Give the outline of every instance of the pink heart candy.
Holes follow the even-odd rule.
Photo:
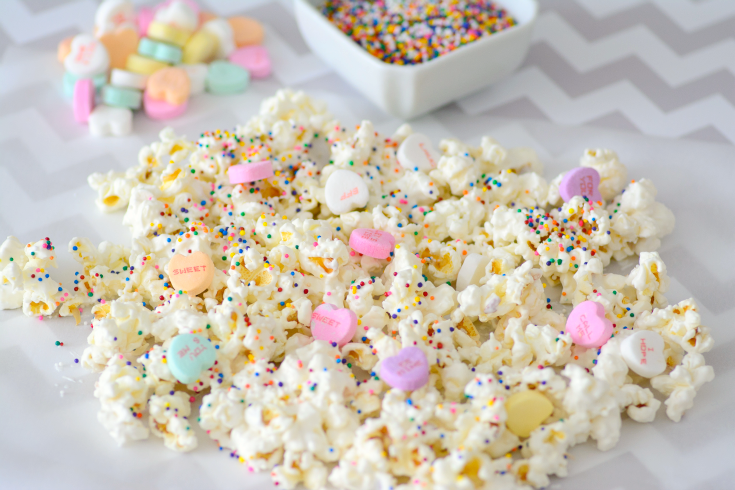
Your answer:
[[[178,105],[174,105],[169,103],[164,100],[157,100],[152,98],[146,89],[143,98],[145,112],[151,119],[160,120],[172,119],[185,113],[188,105],[188,101],[186,101],[182,104]]]
[[[78,79],[74,85],[73,104],[73,108],[74,116],[77,122],[84,123],[88,122],[89,117],[95,105],[95,88],[92,79]]]
[[[154,19],[155,15],[155,11],[147,7],[141,7],[138,12],[136,21],[137,21],[139,35],[142,37],[146,36],[150,24]]]
[[[395,238],[389,233],[369,228],[356,229],[350,234],[349,244],[352,249],[364,255],[380,259],[384,259],[389,257],[395,246]]]
[[[572,311],[567,320],[566,325],[566,330],[571,336],[574,343],[583,347],[599,347],[605,344],[610,338],[613,332],[613,325],[605,316],[605,310],[602,304],[591,301],[584,301],[576,306]]]
[[[229,61],[246,69],[250,74],[252,78],[265,78],[271,73],[271,62],[267,50],[263,46],[255,45],[238,48],[229,57]]]
[[[274,172],[272,162],[268,160],[258,162],[235,165],[231,166],[228,171],[228,175],[229,179],[232,184],[247,183],[265,179],[273,176]]]
[[[566,173],[563,178],[559,186],[559,191],[563,200],[567,202],[575,196],[580,195],[586,197],[593,202],[602,201],[602,197],[599,191],[600,175],[595,169],[587,167],[578,167]]]
[[[311,331],[314,338],[336,344],[341,347],[351,341],[355,333],[357,326],[357,316],[353,311],[343,308],[338,308],[332,304],[325,303],[316,308],[312,313],[311,324]]]
[[[384,359],[381,364],[380,371],[380,376],[389,386],[406,391],[412,391],[420,388],[428,382],[429,374],[428,362],[424,353],[420,348],[411,346],[404,348],[395,356]]]

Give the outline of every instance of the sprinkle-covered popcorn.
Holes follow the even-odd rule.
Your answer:
[[[335,121],[323,105],[302,93],[284,90],[263,102],[260,113],[236,129],[204,132],[194,142],[165,128],[158,141],[140,150],[138,162],[127,171],[94,174],[88,178],[102,212],[121,210],[132,237],[130,247],[73,237],[67,249],[81,268],[65,286],[50,277],[58,257],[49,238],[24,245],[12,236],[0,245],[0,307],[38,317],[94,315],[81,365],[101,373],[95,387],[101,424],[120,445],[154,435],[175,452],[196,449],[195,423],[249,471],[269,471],[275,483],[284,488],[408,489],[539,488],[550,485],[550,476],[566,476],[569,448],[593,438],[601,451],[616,446],[625,416],[639,423],[651,422],[662,404],[655,393],[664,394],[667,417],[678,422],[701,387],[715,375],[703,356],[714,344],[692,298],[669,306],[667,268],[656,250],[675,222],[648,179],[628,182],[626,169],[612,150],[586,149],[579,164],[598,173],[600,202],[585,195],[566,196],[565,173],[547,183],[539,157],[529,148],[506,149],[488,136],[476,148],[451,138],[436,144],[438,159],[424,168],[401,161],[400,147],[413,133],[407,124],[385,138],[366,120],[352,130]],[[410,390],[395,384],[396,355],[410,351],[425,358],[422,386]],[[387,257],[349,243],[358,228],[369,245],[370,228],[390,235],[395,243]],[[272,176],[251,182],[230,181],[230,167],[254,163],[273,169]],[[347,338],[316,340],[312,334],[313,319],[338,329],[342,318],[352,319]],[[366,188],[369,195],[360,206],[336,215],[327,202],[352,199]],[[637,264],[626,275],[604,272],[609,263],[637,255]],[[612,325],[602,343],[582,343],[579,337],[597,326]],[[570,310],[582,304],[600,316],[570,325]],[[330,196],[336,170],[350,176],[336,183],[362,182]],[[205,282],[195,296],[181,281],[183,274]],[[194,254],[207,260],[188,265],[180,260]],[[630,344],[643,333],[656,344]],[[527,414],[521,428],[513,424],[519,413]]]

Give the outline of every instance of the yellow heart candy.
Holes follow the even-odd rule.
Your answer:
[[[157,21],[153,21],[149,26],[147,33],[147,36],[152,39],[176,45],[183,48],[191,35],[191,32]]]
[[[553,412],[554,408],[552,404],[545,396],[534,390],[520,392],[513,395],[506,401],[505,406],[507,414],[506,427],[514,434],[520,437],[528,437],[532,431],[539,427]]]
[[[144,75],[150,75],[159,70],[169,67],[171,65],[133,53],[128,56],[126,63],[126,70]]]
[[[212,60],[217,50],[218,40],[214,35],[205,31],[197,31],[187,42],[183,50],[183,63],[190,64],[206,63]]]

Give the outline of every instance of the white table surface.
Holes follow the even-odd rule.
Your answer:
[[[673,303],[694,295],[699,304],[703,323],[711,328],[717,345],[704,357],[715,369],[716,379],[702,388],[693,407],[678,424],[667,420],[663,407],[651,425],[625,420],[619,445],[605,453],[588,443],[571,450],[568,479],[553,479],[552,488],[703,490],[735,488],[735,328],[735,268],[733,264],[735,153],[730,132],[735,130],[731,57],[720,68],[700,67],[709,82],[695,86],[677,71],[696,54],[707,63],[733,47],[733,39],[712,34],[733,25],[733,2],[660,2],[579,0],[542,2],[541,27],[527,64],[510,80],[411,122],[414,128],[436,139],[454,136],[478,145],[482,135],[490,134],[506,146],[533,146],[541,156],[549,178],[575,165],[586,147],[608,147],[617,151],[633,179],[651,178],[659,190],[659,199],[673,210],[677,220],[675,232],[664,240],[660,252],[672,277],[668,300]],[[129,244],[129,231],[121,225],[122,213],[106,215],[97,210],[85,176],[94,171],[121,170],[134,164],[140,146],[155,139],[162,126],[137,114],[134,135],[117,139],[94,139],[73,119],[69,102],[61,94],[62,69],[55,59],[55,46],[64,36],[91,29],[94,1],[2,0],[0,7],[0,240],[11,234],[26,242],[49,236],[60,251],[56,279],[69,282],[75,264],[64,250],[74,235]],[[90,319],[75,327],[73,319],[43,320],[25,317],[18,311],[0,311],[0,489],[72,489],[187,488],[258,489],[273,488],[267,475],[253,475],[222,452],[198,427],[199,449],[185,455],[168,451],[156,437],[120,449],[95,418],[99,402],[91,395],[96,376],[73,364],[86,345]],[[274,65],[274,77],[253,83],[245,94],[229,97],[197,96],[185,116],[171,124],[177,131],[193,137],[205,130],[231,127],[254,114],[263,98],[288,85],[328,101],[332,112],[351,125],[370,118],[380,131],[391,132],[401,124],[364,100],[310,53],[296,32],[289,2],[209,2],[208,8],[224,15],[243,12],[263,20]],[[630,48],[633,56],[673,89],[663,96],[650,79],[638,79],[639,65],[619,66],[613,48],[600,46],[622,34],[655,37],[674,54],[671,59],[648,55],[651,45]],[[579,88],[580,79],[601,68],[584,65],[594,49],[602,49],[604,62],[631,74],[594,88]],[[551,67],[543,53],[555,48],[576,67]],[[597,97],[609,108],[585,116],[580,108]],[[698,105],[703,116],[682,126],[680,113]],[[698,52],[675,43],[677,28],[696,45]],[[607,32],[579,32],[591,20],[609,28]],[[660,108],[658,112],[636,107],[637,96]],[[546,77],[553,82],[528,82],[534,75],[562,70]],[[523,82],[528,93],[513,94]]]

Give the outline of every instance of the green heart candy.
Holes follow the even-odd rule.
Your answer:
[[[63,89],[64,95],[68,98],[73,98],[74,88],[76,81],[86,77],[79,77],[72,74],[66,71],[63,78]],[[102,73],[91,78],[96,89],[100,89],[107,81],[107,73]]]
[[[179,382],[186,384],[190,384],[196,382],[200,377],[201,373],[211,368],[215,364],[216,358],[216,350],[210,340],[202,336],[193,334],[180,334],[173,338],[168,350],[166,358],[170,371]]]
[[[123,107],[135,110],[141,108],[142,98],[142,92],[136,89],[119,87],[110,85],[105,85],[102,89],[102,99],[105,104],[116,107]]]
[[[140,39],[138,46],[138,52],[139,54],[165,63],[176,64],[180,63],[183,57],[183,51],[180,47],[162,42],[156,41],[146,37]]]
[[[208,92],[215,94],[222,95],[238,93],[243,91],[248,87],[250,76],[248,71],[241,67],[227,61],[219,60],[211,63],[206,78],[206,87]]]

